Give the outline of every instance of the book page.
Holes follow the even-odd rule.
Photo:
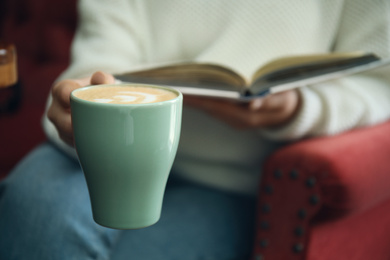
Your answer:
[[[280,69],[285,69],[285,68],[298,66],[303,64],[307,64],[325,62],[334,60],[334,61],[342,59],[350,58],[359,57],[365,54],[364,52],[353,52],[349,53],[335,53],[323,54],[301,55],[293,56],[276,59],[266,64],[257,70],[253,76],[251,81],[253,82],[257,79],[269,73],[274,72]]]
[[[245,85],[245,81],[239,74],[228,68],[215,64],[204,64],[193,62],[184,62],[182,63],[172,64],[160,67],[151,67],[147,69],[138,70],[119,75],[117,77],[123,80],[135,82],[138,82],[154,84],[183,85],[203,87],[212,86],[215,88],[223,88],[240,89]]]

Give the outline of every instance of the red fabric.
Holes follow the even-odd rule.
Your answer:
[[[308,259],[312,260],[333,259],[365,259],[388,260],[390,255],[385,253],[389,251],[384,245],[390,244],[390,234],[381,230],[389,226],[390,215],[390,121],[378,126],[355,130],[338,136],[305,140],[288,146],[274,154],[270,159],[266,166],[259,198],[259,204],[258,223],[269,220],[270,230],[263,230],[259,224],[256,237],[255,255],[261,256],[265,259]],[[265,215],[260,208],[265,204],[270,205],[273,210]],[[304,228],[303,236],[297,236],[293,231],[298,227]],[[301,209],[306,210],[306,217],[300,219],[298,215]],[[302,250],[297,253],[293,252],[294,245],[300,244]],[[262,248],[262,239],[269,239],[268,245]],[[270,185],[274,188],[273,194],[267,194]],[[316,183],[311,187],[307,185],[310,180]],[[319,200],[313,205],[313,195]],[[277,178],[278,173],[282,173],[282,177]],[[377,255],[371,259],[370,255]]]
[[[283,165],[274,165],[275,163],[270,162],[274,167],[278,167],[282,169],[290,169],[299,168],[305,171],[313,173],[319,177],[321,181],[321,193],[325,196],[323,202],[325,206],[333,210],[343,211],[341,212],[352,210],[363,210],[370,207],[387,198],[390,194],[389,183],[390,185],[390,129],[389,122],[375,127],[360,129],[344,134],[335,137],[314,139],[296,143],[295,145],[287,148],[285,152],[279,153],[273,157],[283,163]]]
[[[327,221],[313,227],[312,234],[308,247],[308,259],[313,260],[326,260],[330,259],[335,260],[365,260],[369,259],[378,260],[386,260],[390,259],[390,236],[389,232],[390,228],[390,199],[368,210],[332,221]]]
[[[6,175],[17,162],[36,145],[45,139],[40,122],[43,114],[46,99],[51,85],[55,79],[66,67],[69,62],[69,50],[77,21],[76,0],[60,0],[56,1],[46,0],[8,0],[1,3],[1,16],[0,39],[15,44],[17,49],[19,77],[22,87],[22,101],[19,110],[15,113],[7,115],[0,115],[0,178]]]

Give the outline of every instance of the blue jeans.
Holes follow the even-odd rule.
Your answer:
[[[87,188],[83,175],[78,163],[70,159],[50,144],[43,144],[36,149],[20,163],[10,175],[0,183],[0,259],[9,260],[61,260],[107,259],[118,260],[122,259],[139,260],[177,260],[214,259],[218,260],[247,259],[251,252],[254,226],[254,199],[244,196],[219,191],[176,180],[169,180],[166,191],[161,219],[157,224],[144,229],[120,231],[99,226],[93,221]]]

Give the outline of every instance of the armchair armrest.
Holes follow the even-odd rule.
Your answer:
[[[305,259],[311,226],[324,221],[358,213],[369,209],[390,198],[390,173],[390,121],[376,126],[354,130],[337,136],[317,138],[300,141],[283,148],[271,156],[265,166],[259,192],[257,226],[254,250],[254,260],[271,259],[275,260],[282,259]]]

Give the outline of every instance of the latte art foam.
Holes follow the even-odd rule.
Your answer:
[[[146,93],[138,92],[124,91],[120,91],[116,93],[119,94],[108,98],[96,98],[91,101],[102,103],[149,103],[156,102],[158,96],[156,95]]]
[[[176,98],[177,94],[168,90],[157,88],[148,87],[140,86],[100,86],[88,88],[75,92],[73,96],[89,101],[100,103],[123,104],[135,104],[154,103],[168,100]]]

